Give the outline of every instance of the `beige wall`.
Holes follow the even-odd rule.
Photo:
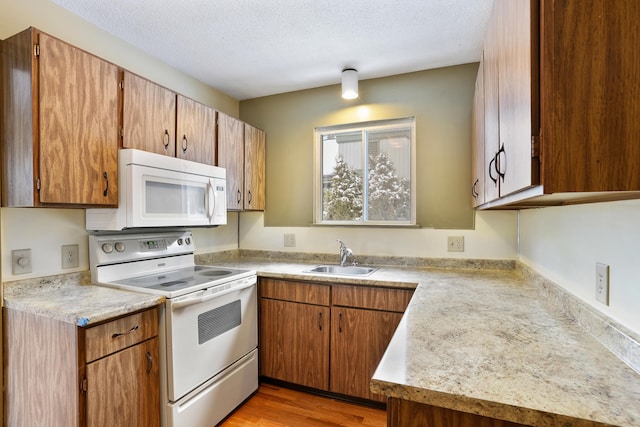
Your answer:
[[[421,227],[464,229],[473,228],[473,212],[470,202],[470,118],[477,64],[468,64],[458,66],[425,71],[359,82],[360,98],[354,101],[346,101],[341,98],[339,85],[325,87],[248,100],[240,102],[240,118],[265,130],[267,134],[267,156],[266,169],[267,189],[264,221],[266,226],[309,226],[313,219],[313,135],[314,127],[374,120],[416,116],[417,188],[417,221]]]
[[[520,212],[520,254],[519,259],[561,285],[572,293],[608,316],[614,318],[640,335],[640,220],[640,200],[524,210]],[[608,264],[610,268],[610,305],[606,306],[596,301],[595,296],[596,273],[595,268],[597,262]]]
[[[0,39],[4,39],[31,26],[35,27],[67,42],[175,91],[233,116],[238,117],[238,101],[180,72],[149,56],[144,52],[101,30],[67,11],[49,0],[1,0],[0,5]]]

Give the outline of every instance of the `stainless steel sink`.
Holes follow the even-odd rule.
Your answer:
[[[365,276],[371,274],[378,269],[374,267],[356,266],[323,265],[320,265],[306,270],[303,272],[314,273],[328,274],[339,275],[352,275]]]

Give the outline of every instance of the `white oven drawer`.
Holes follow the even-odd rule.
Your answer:
[[[254,349],[240,360],[177,402],[167,404],[166,423],[167,427],[210,427],[216,425],[255,391],[258,389],[258,350]]]
[[[232,288],[228,289],[226,285],[212,289],[219,291],[214,293],[210,290],[187,295],[183,298],[168,299],[166,303],[166,320],[167,388],[169,401],[174,402],[208,380],[257,347],[258,336],[257,329],[257,299],[256,276],[232,282]]]

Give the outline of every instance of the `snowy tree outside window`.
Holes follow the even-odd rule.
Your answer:
[[[415,126],[414,119],[410,118],[330,127],[316,128],[316,173],[315,222],[321,224],[415,225],[414,144]]]

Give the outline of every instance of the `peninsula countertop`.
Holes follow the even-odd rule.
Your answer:
[[[4,283],[3,306],[7,308],[27,312],[60,321],[85,327],[137,311],[156,306],[164,302],[164,297],[155,295],[127,291],[89,284],[89,278],[82,275],[62,275],[16,282]]]
[[[367,277],[340,276],[306,273],[310,265],[304,263],[250,260],[214,261],[215,265],[254,269],[264,277],[371,286],[415,287],[415,293],[392,340],[371,381],[371,391],[389,396],[529,425],[544,426],[560,425],[573,426],[613,425],[630,426],[640,425],[640,374],[606,348],[552,301],[542,296],[539,289],[518,270],[461,269],[382,267]]]

